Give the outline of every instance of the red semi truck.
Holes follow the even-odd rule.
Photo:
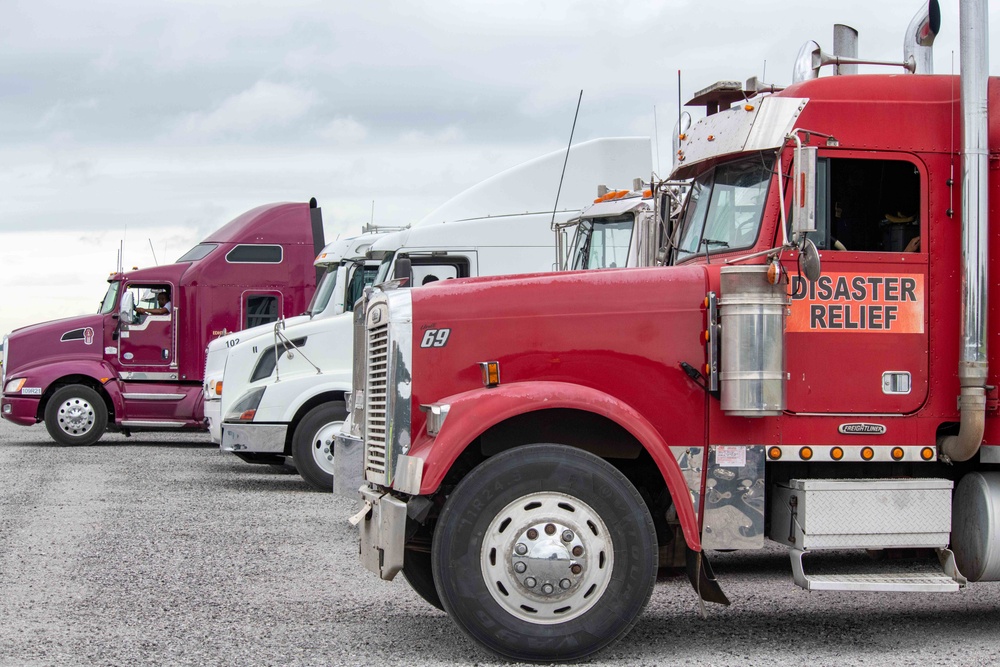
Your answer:
[[[317,282],[313,260],[324,244],[321,210],[314,199],[307,203],[286,203],[261,206],[236,217],[171,264],[111,274],[107,292],[96,314],[56,320],[19,329],[4,337],[1,417],[22,426],[44,421],[51,438],[64,445],[85,445],[97,442],[106,430],[205,429],[201,387],[207,343],[216,336],[303,312]]]
[[[336,442],[337,489],[360,488],[360,559],[384,580],[401,572],[420,596],[445,610],[469,637],[495,653],[518,660],[573,660],[589,655],[628,633],[652,594],[658,565],[685,565],[699,602],[730,603],[707,562],[713,550],[760,549],[767,539],[788,547],[795,583],[810,590],[950,592],[976,581],[1000,581],[1000,419],[997,411],[998,347],[987,350],[987,333],[1000,331],[1000,313],[986,296],[1000,278],[1000,235],[985,230],[998,221],[986,198],[1000,196],[1000,80],[986,76],[984,2],[962,5],[962,77],[876,73],[815,78],[814,68],[831,59],[817,49],[805,49],[801,80],[775,95],[726,98],[723,85],[699,94],[700,103],[720,109],[683,132],[673,178],[693,180],[672,240],[669,266],[457,281],[409,290],[376,287],[356,314],[355,380],[350,421]],[[816,575],[808,555],[827,548],[936,553],[933,571]],[[913,34],[936,31],[934,3]]]

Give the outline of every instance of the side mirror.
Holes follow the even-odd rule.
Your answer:
[[[817,147],[797,147],[795,151],[793,173],[792,239],[794,244],[800,242],[802,234],[816,231],[816,181]]]
[[[393,277],[394,280],[406,280],[406,284],[412,286],[412,264],[409,257],[399,256],[395,262]]]

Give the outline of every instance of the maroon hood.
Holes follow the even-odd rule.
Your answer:
[[[102,359],[104,342],[103,334],[104,316],[97,314],[91,314],[51,321],[20,328],[9,334],[6,345],[8,366],[5,370],[5,375],[9,377],[21,370],[25,364],[35,365],[66,357],[77,359],[86,358]]]

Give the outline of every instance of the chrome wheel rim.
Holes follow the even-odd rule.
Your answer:
[[[315,463],[322,471],[330,475],[334,475],[334,438],[341,430],[344,421],[336,421],[327,424],[320,428],[313,437],[311,450]]]
[[[60,430],[70,436],[77,437],[85,435],[93,429],[96,418],[95,410],[89,401],[78,397],[74,397],[64,401],[59,407],[57,413],[57,423]]]
[[[573,496],[551,492],[541,492],[526,495],[509,504],[494,517],[485,533],[481,555],[481,571],[490,594],[505,611],[516,617],[535,624],[556,624],[578,617],[593,607],[602,596],[610,581],[614,561],[613,542],[604,521],[588,504]]]

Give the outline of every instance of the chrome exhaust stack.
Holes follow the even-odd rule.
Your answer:
[[[988,126],[987,122],[988,50],[988,14],[986,0],[962,0],[960,6],[960,48],[962,127],[962,304],[959,367],[961,393],[959,397],[960,429],[957,435],[939,437],[938,445],[941,458],[948,461],[965,461],[973,457],[981,445],[985,425],[986,385],[988,370],[987,344],[988,266]]]
[[[941,12],[937,0],[930,0],[925,7],[921,8],[914,16],[907,28],[904,37],[904,60],[913,63],[913,68],[909,71],[919,74],[933,74],[932,44],[940,29]]]

